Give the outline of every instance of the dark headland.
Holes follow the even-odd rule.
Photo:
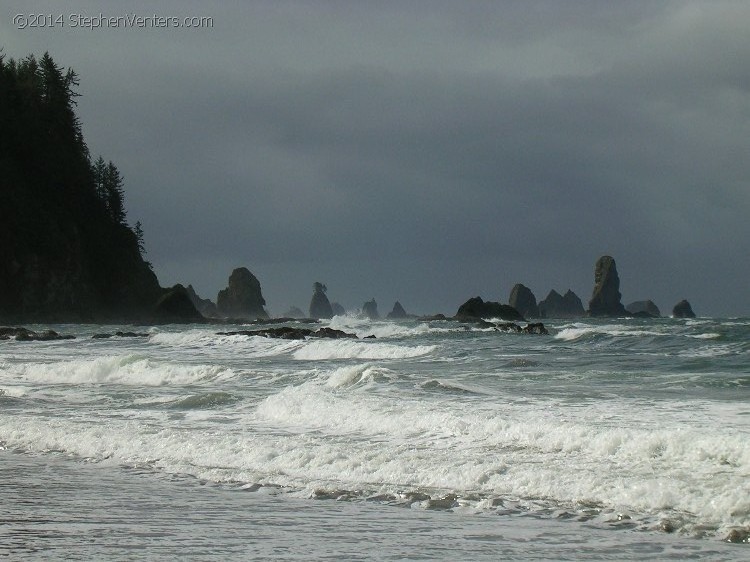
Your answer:
[[[39,59],[31,55],[19,61],[0,56],[0,240],[0,325],[20,323],[138,323],[143,324],[251,321],[263,323],[286,321],[314,321],[344,314],[343,306],[328,301],[326,285],[315,281],[307,319],[299,308],[292,307],[283,319],[270,319],[259,281],[245,266],[235,269],[214,301],[198,296],[191,285],[162,288],[145,256],[144,235],[140,222],[129,223],[124,200],[124,180],[115,164],[89,152],[75,109],[79,81],[75,71],[58,66],[47,52]],[[589,316],[660,316],[658,307],[649,299],[622,306],[615,259],[603,255],[595,264],[594,287],[587,311],[571,289],[562,295],[553,290],[539,302],[529,288],[519,283],[512,288],[508,305],[475,297],[465,301],[451,318],[438,313],[423,320],[449,319],[481,323],[496,319],[511,323],[527,319],[570,318]],[[371,319],[381,318],[374,298],[363,304],[360,314]],[[387,319],[413,319],[419,317],[407,313],[399,301],[395,303]],[[695,316],[689,303],[682,301],[672,310],[675,317]],[[9,330],[4,336],[53,337]],[[545,333],[542,324],[532,324],[523,329],[532,333]],[[515,332],[514,324],[500,323],[494,327]]]

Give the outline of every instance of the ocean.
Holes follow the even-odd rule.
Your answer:
[[[546,320],[550,336],[507,333],[454,321],[373,321],[339,315],[321,325],[355,333],[362,339],[287,340],[217,333],[259,327],[217,325],[143,327],[88,325],[26,326],[75,335],[76,339],[44,342],[0,341],[0,555],[13,559],[462,560],[685,560],[747,560],[750,550],[750,318]],[[92,338],[119,330],[143,332],[141,337]]]

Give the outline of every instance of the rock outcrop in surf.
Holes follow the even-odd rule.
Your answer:
[[[692,309],[691,305],[687,300],[683,299],[674,306],[672,312],[672,316],[676,318],[695,318],[696,316]]]
[[[570,288],[563,296],[553,289],[544,300],[540,301],[538,305],[540,318],[577,318],[587,315],[581,300]]]
[[[529,318],[539,318],[539,310],[536,298],[532,291],[529,288],[522,284],[518,283],[512,288],[509,299],[509,306],[514,307],[522,316]]]
[[[362,314],[367,318],[371,320],[376,320],[380,318],[375,299],[374,298],[369,301],[364,303],[362,307]]]
[[[334,314],[330,303],[326,295],[327,287],[318,281],[313,284],[313,295],[309,307],[309,314],[310,318],[321,319],[327,319],[332,318]]]
[[[627,312],[636,317],[645,318],[657,318],[661,317],[660,311],[656,304],[651,300],[645,300],[641,301],[636,301],[629,304],[625,307]]]
[[[178,284],[169,289],[166,289],[163,295],[159,298],[152,311],[150,321],[154,323],[168,324],[201,323],[205,322],[205,318],[200,314],[193,304],[187,291],[184,286]]]
[[[265,319],[269,317],[264,308],[266,304],[261,292],[261,287],[257,278],[246,267],[241,267],[234,270],[229,277],[227,288],[220,291],[217,296],[217,308],[219,315],[224,317],[254,319]]]
[[[461,320],[497,318],[512,321],[519,320],[523,321],[524,317],[513,307],[490,301],[485,302],[481,297],[477,296],[468,300],[460,306],[454,318]]]
[[[614,258],[605,255],[598,259],[595,266],[595,284],[592,296],[589,302],[589,315],[593,317],[610,317],[629,316],[621,302],[621,294],[619,290],[620,282]]]

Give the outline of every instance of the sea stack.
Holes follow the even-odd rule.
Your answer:
[[[695,313],[694,313],[690,304],[687,300],[683,299],[678,303],[674,306],[672,313],[673,317],[678,318],[695,318]]]
[[[309,317],[317,319],[329,319],[333,317],[333,311],[330,303],[326,295],[327,287],[318,281],[313,284],[313,294],[309,308]]]
[[[651,300],[646,300],[644,301],[636,301],[626,306],[626,310],[634,316],[644,318],[658,318],[661,316],[660,311],[656,304]]]
[[[387,319],[404,319],[408,317],[408,315],[398,300],[394,304],[392,311],[387,314]]]
[[[608,317],[629,316],[621,302],[621,294],[619,290],[620,281],[618,275],[614,258],[610,256],[602,256],[597,260],[595,268],[595,285],[591,299],[589,303],[589,315],[595,317]]]
[[[376,302],[374,298],[372,300],[364,303],[362,309],[362,314],[371,320],[379,319],[379,315]]]
[[[260,282],[246,267],[234,269],[229,278],[227,288],[219,292],[217,298],[217,308],[220,315],[225,317],[255,319],[268,319],[268,315],[264,308],[265,301],[262,296]]]
[[[587,315],[581,300],[572,290],[568,289],[565,295],[561,295],[553,289],[544,300],[540,301],[538,305],[540,318],[577,318]]]
[[[539,310],[535,296],[529,288],[522,284],[518,283],[512,288],[509,299],[509,305],[514,308],[523,316],[527,318],[539,318]]]
[[[200,323],[205,322],[205,318],[198,312],[184,286],[178,284],[169,289],[166,289],[163,295],[159,298],[152,311],[150,320],[155,323],[164,324],[173,324]]]
[[[509,321],[524,320],[523,316],[513,307],[490,301],[485,302],[481,297],[477,296],[468,300],[460,306],[455,316],[456,319],[461,320],[483,319],[496,318]]]

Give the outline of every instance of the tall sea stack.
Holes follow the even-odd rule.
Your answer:
[[[318,281],[313,284],[313,294],[309,308],[309,317],[317,319],[328,319],[333,317],[333,312],[332,307],[326,295],[327,287]]]
[[[509,305],[514,308],[523,316],[527,318],[539,318],[539,310],[535,296],[529,288],[522,284],[518,283],[512,288],[509,299]]]
[[[217,294],[217,308],[220,315],[227,317],[255,319],[267,319],[268,315],[264,308],[265,301],[262,295],[259,280],[246,268],[242,267],[234,270],[229,278],[228,287]]]
[[[683,299],[673,307],[672,315],[676,318],[695,318],[695,313],[694,313],[690,304],[687,300]]]
[[[608,317],[629,316],[621,302],[621,294],[619,290],[620,280],[617,272],[615,260],[610,256],[603,256],[598,259],[595,268],[595,285],[591,299],[589,303],[589,315],[596,317]]]

